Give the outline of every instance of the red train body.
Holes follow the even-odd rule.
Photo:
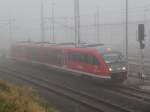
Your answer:
[[[105,60],[106,57],[102,54],[107,54],[107,52],[111,54],[115,53],[111,51],[109,51],[110,48],[105,47],[101,48],[101,53],[98,49],[94,48],[70,48],[54,45],[46,44],[26,43],[18,43],[20,44],[13,45],[11,51],[11,58],[16,60],[19,61],[23,61],[41,64],[47,65],[47,66],[72,72],[79,73],[93,77],[98,77],[104,79],[111,79],[119,81],[123,81],[126,80],[126,70],[124,62],[111,63],[107,63],[107,59]],[[112,67],[113,65],[117,67],[116,68]],[[117,68],[118,66],[119,68],[119,69]],[[108,52],[107,50],[108,48]]]

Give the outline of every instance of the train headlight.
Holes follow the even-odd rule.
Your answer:
[[[126,68],[127,67],[122,67],[122,71],[123,69],[125,72]]]
[[[112,72],[112,68],[109,68],[109,71]]]

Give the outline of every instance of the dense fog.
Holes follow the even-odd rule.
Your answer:
[[[54,21],[55,28],[54,32],[55,32],[55,43],[70,42],[74,42],[75,38],[74,25],[74,0],[4,0],[0,0],[0,30],[1,48],[8,48],[9,44],[18,41],[25,41],[29,40],[34,41],[41,41],[41,4],[43,4],[44,16],[43,20],[44,22],[45,41],[52,42],[52,6],[54,9],[54,17],[55,23]],[[102,43],[113,46],[116,48],[120,48],[119,50],[123,51],[125,47],[125,0],[80,0],[80,27],[81,37],[79,41],[89,43]],[[129,45],[138,50],[138,42],[136,42],[137,30],[137,25],[140,23],[145,23],[146,29],[146,43],[148,48],[150,41],[150,25],[149,27],[150,21],[150,0],[129,0]],[[99,23],[99,31],[97,27]],[[98,34],[98,30],[99,32],[99,36]]]

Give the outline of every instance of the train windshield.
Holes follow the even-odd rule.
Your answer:
[[[125,62],[125,59],[123,55],[121,54],[123,53],[117,52],[109,52],[107,53],[103,53],[102,55],[106,63],[114,63],[121,62]]]

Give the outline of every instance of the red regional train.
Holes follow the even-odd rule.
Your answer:
[[[98,47],[84,48],[74,48],[57,45],[34,43],[17,43],[11,47],[11,58],[17,61],[22,61],[27,62],[36,63],[48,66],[49,67],[67,71],[74,73],[81,74],[92,77],[94,77],[102,79],[107,79],[112,81],[121,82],[125,81],[127,78],[126,62],[122,54],[122,53],[115,51],[108,47],[102,46]]]

